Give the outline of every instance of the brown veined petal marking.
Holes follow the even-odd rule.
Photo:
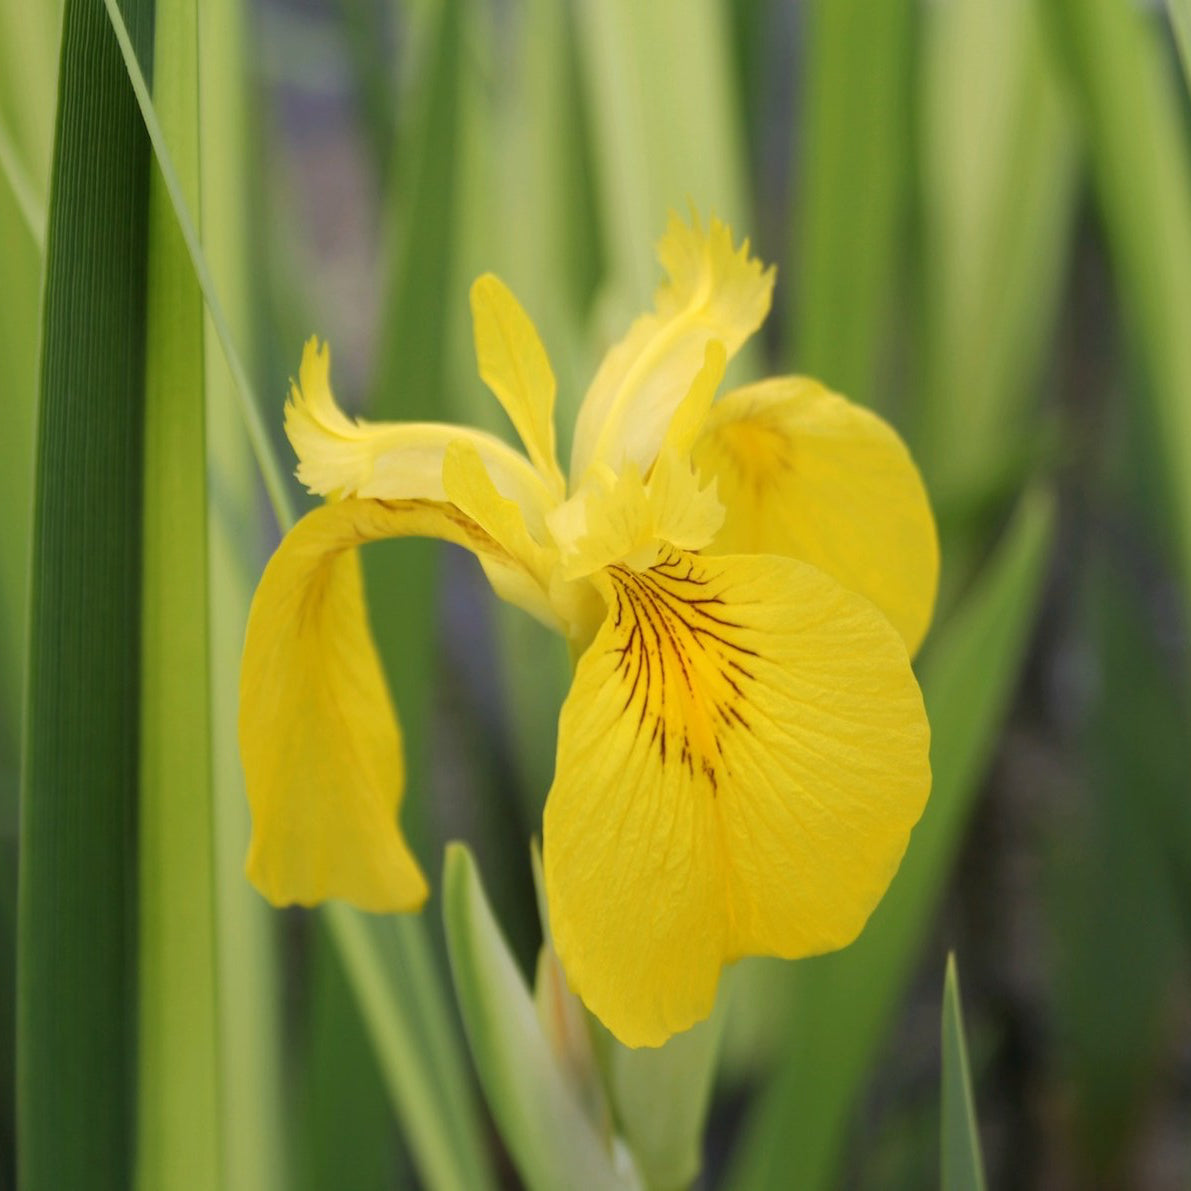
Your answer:
[[[561,716],[556,776],[545,809],[543,862],[556,947],[576,992],[613,1033],[628,1045],[658,1045],[711,1012],[721,965],[746,954],[809,955],[842,946],[856,936],[893,876],[929,789],[928,727],[902,639],[875,606],[810,565],[779,556],[698,556],[675,550],[646,572],[611,566],[599,578],[609,613],[579,665]]]

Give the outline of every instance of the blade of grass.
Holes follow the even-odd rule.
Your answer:
[[[63,11],[63,0],[49,0],[32,6],[20,0],[0,0],[0,121],[11,134],[13,146],[28,177],[38,207],[45,209],[48,193]]]
[[[1055,326],[1075,215],[1077,150],[1074,115],[1054,70],[1033,0],[992,5],[972,0],[924,9],[923,65],[920,74],[925,322],[923,390],[914,412],[916,453],[949,536],[983,534],[984,513],[1002,506],[1037,462],[1037,383],[1043,352]],[[950,543],[951,572],[959,572],[955,543]]]
[[[32,587],[22,800],[18,988],[19,1176],[28,1191],[72,1187],[126,1189],[131,1183],[132,1100],[135,1046],[135,896],[142,449],[148,144],[116,43],[102,11],[88,0],[68,0],[63,29],[60,99],[48,224],[32,566]],[[129,2],[129,21],[141,52],[148,50],[153,6]]]
[[[793,348],[792,364],[865,404],[885,404],[887,395],[877,392],[877,375],[888,326],[899,247],[906,241],[910,171],[906,148],[911,139],[910,86],[915,5],[909,0],[872,5],[863,0],[816,0],[806,7],[807,53],[802,100],[801,150],[794,213],[792,281],[794,292],[787,341]]]
[[[153,104],[151,94],[140,65],[139,58],[116,0],[103,0],[118,43],[120,51],[164,184],[169,195],[190,260],[234,382],[241,410],[259,468],[275,514],[280,524],[285,526],[293,522],[292,506],[284,473],[275,454],[246,370],[223,311],[180,180]]]
[[[396,1181],[396,1132],[371,1040],[363,1026],[355,997],[343,971],[339,955],[322,922],[314,934],[302,977],[308,1009],[303,1022],[304,1052],[301,1059],[295,1167],[298,1191],[372,1191],[402,1185]]]
[[[281,986],[277,958],[278,917],[243,878],[250,826],[237,741],[239,663],[253,581],[266,545],[258,505],[258,480],[235,386],[208,313],[204,336],[209,480],[210,604],[219,613],[210,620],[212,759],[216,802],[215,843],[222,1119],[226,1185],[234,1191],[271,1191],[288,1186],[281,1069]],[[254,301],[249,223],[250,178],[260,178],[247,142],[251,95],[245,79],[245,13],[240,0],[203,0],[199,8],[201,201],[204,249],[230,323],[242,342],[252,342]]]
[[[474,1058],[492,1111],[518,1170],[529,1189],[545,1191],[568,1186],[625,1191],[640,1186],[633,1169],[621,1170],[614,1162],[610,1145],[597,1133],[544,1035],[533,1001],[488,904],[473,860],[464,845],[450,844],[445,860],[443,909],[454,980]]]
[[[325,912],[370,1027],[394,1101],[409,1135],[410,1146],[432,1186],[486,1186],[489,1182],[479,1127],[463,1073],[462,1058],[449,1026],[443,1023],[444,1001],[439,973],[425,958],[426,938],[422,919],[408,918],[370,923],[344,906],[330,906]],[[234,381],[240,409],[279,524],[286,530],[293,522],[281,468],[259,414],[246,373],[224,317],[198,237],[127,28],[115,0],[104,0],[136,98],[200,287]],[[379,943],[373,928],[390,928],[396,943],[387,947]],[[457,1170],[471,1171],[471,1177],[459,1183]]]
[[[45,245],[45,212],[42,204],[37,197],[32,181],[20,159],[18,151],[4,122],[0,118],[0,172],[7,182],[20,214],[31,237],[39,252],[43,252]]]
[[[1137,535],[1125,549],[1113,550],[1111,535],[1102,535],[1092,544],[1081,582],[1081,653],[1092,660],[1097,680],[1079,705],[1078,801],[1050,836],[1045,877],[1048,936],[1055,940],[1051,961],[1056,1057],[1066,1077],[1073,1142],[1086,1172],[1124,1169],[1147,1124],[1146,1106],[1158,1095],[1171,1046],[1172,1006],[1180,988],[1184,950],[1180,932],[1188,906],[1170,856],[1191,846],[1191,754],[1186,733],[1191,707],[1177,680],[1143,568],[1137,566]],[[1105,438],[1124,471],[1141,463],[1137,454],[1122,454],[1120,434]]]
[[[1167,9],[1173,28],[1185,80],[1191,88],[1191,0],[1167,0]]]
[[[5,299],[0,305],[0,355],[6,362],[5,432],[0,438],[0,770],[11,778],[0,791],[5,818],[15,825],[15,796],[21,697],[26,643],[30,517],[34,448],[34,416],[37,400],[38,315],[43,256],[27,232],[13,195],[0,183],[0,276],[4,277]]]
[[[950,953],[947,960],[943,997],[942,1024],[941,1159],[941,1186],[944,1191],[985,1191],[984,1167],[971,1081],[958,978],[954,954]]]
[[[730,44],[723,8],[709,0],[691,0],[681,5],[643,4],[630,0],[581,0],[576,9],[581,72],[592,120],[600,214],[605,233],[615,324],[649,305],[656,282],[653,248],[671,209],[684,211],[690,201],[705,218],[713,212],[730,223],[738,237],[747,234],[752,215],[745,179],[745,157],[729,72]]]
[[[445,1000],[438,985],[436,962],[421,919],[409,917],[374,918],[335,902],[323,908],[322,915],[331,932],[354,990],[393,1103],[403,1124],[420,1173],[430,1188],[475,1188],[479,1191],[493,1184]]]
[[[1114,0],[1047,0],[1054,52],[1070,69],[1086,131],[1098,197],[1128,327],[1152,395],[1150,413],[1159,428],[1175,531],[1175,548],[1182,574],[1185,608],[1191,611],[1191,471],[1186,466],[1191,450],[1191,337],[1186,332],[1191,323],[1191,164],[1178,98],[1157,32],[1133,6]]]
[[[462,25],[470,0],[448,0],[441,7],[430,52],[432,56],[418,118],[410,130],[410,150],[399,157],[397,182],[390,195],[390,226],[397,231],[398,248],[385,305],[370,404],[372,415],[383,420],[444,420],[448,316],[452,297],[453,265],[456,246],[457,148],[463,51]],[[429,710],[436,639],[426,628],[436,622],[439,546],[429,542],[404,542],[365,553],[364,564],[370,606],[388,610],[373,620],[374,635],[402,721],[409,789],[425,790],[428,768]],[[403,813],[404,827],[414,849],[424,863],[435,845],[428,816],[429,798],[407,799]]]
[[[146,357],[139,852],[139,1001],[137,1185],[145,1191],[214,1187],[223,1181],[219,1094],[213,798],[210,740],[207,511],[202,300],[160,173],[153,171],[150,188]],[[162,6],[154,23],[155,105],[175,151],[181,185],[197,211],[200,185],[197,10],[193,0]]]
[[[932,727],[933,791],[922,819],[915,828],[900,871],[858,941],[845,950],[789,968],[793,990],[788,1009],[792,1025],[780,1067],[747,1127],[727,1185],[743,1190],[797,1186],[811,1190],[835,1185],[847,1125],[863,1080],[903,992],[940,895],[1011,698],[1045,578],[1054,526],[1053,502],[1046,491],[1034,489],[1022,499],[998,549],[975,586],[935,639],[921,667],[921,680]]]

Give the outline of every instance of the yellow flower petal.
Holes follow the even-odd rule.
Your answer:
[[[729,228],[714,218],[705,233],[697,220],[689,227],[673,214],[657,253],[670,278],[655,295],[655,311],[637,318],[625,338],[608,352],[584,400],[577,422],[571,468],[572,489],[579,487],[593,462],[604,462],[619,472],[630,461],[645,471],[653,461],[673,415],[703,364],[707,344],[714,339],[721,341],[729,360],[761,323],[769,310],[775,273],[748,255],[748,242],[734,250]]]
[[[557,561],[557,550],[542,547],[529,534],[521,508],[516,502],[502,497],[496,489],[472,443],[462,438],[448,447],[443,464],[443,485],[451,502],[493,538],[515,562],[488,553],[478,556],[489,582],[500,597],[526,610],[550,627],[562,630],[563,626],[549,598],[552,570]]]
[[[555,780],[546,804],[544,828],[545,880],[555,944],[575,993],[627,1046],[658,1045],[711,1012],[721,965],[749,953],[799,957],[838,948],[855,938],[893,877],[929,790],[928,725],[903,642],[876,607],[811,566],[780,556],[699,557],[674,551],[648,573],[612,568],[600,578],[610,613],[579,665],[561,716]]]
[[[688,458],[667,447],[659,454],[647,483],[633,463],[618,475],[605,467],[594,468],[586,485],[573,498],[551,512],[547,521],[563,553],[562,575],[568,580],[583,577],[619,561],[638,569],[649,568],[663,549],[674,546],[697,551],[711,542],[723,519],[723,509],[717,498],[714,483],[704,484],[693,469]]]
[[[239,737],[253,824],[247,868],[250,879],[273,904],[311,904],[335,897],[372,911],[415,910],[427,896],[426,883],[397,826],[404,776],[399,730],[368,626],[356,547],[384,537],[435,536],[515,565],[492,538],[450,504],[347,499],[311,511],[288,533],[264,571],[250,610],[241,672]]]
[[[418,499],[443,502],[446,498],[441,479],[445,452],[451,443],[464,438],[474,446],[500,494],[520,504],[533,533],[542,533],[545,510],[555,502],[542,477],[525,457],[494,436],[473,429],[438,423],[372,423],[347,417],[336,403],[329,382],[330,348],[312,338],[306,343],[297,384],[293,385],[285,410],[285,430],[298,459],[297,477],[311,492],[337,499],[354,496],[393,500]]]
[[[726,370],[727,358],[723,343],[714,339],[707,342],[703,364],[686,395],[672,417],[664,439],[664,446],[684,455],[689,454],[702,429],[714,401],[716,392]]]
[[[765,552],[786,554],[814,564],[879,606],[902,635],[911,654],[917,650],[930,624],[938,581],[939,559],[935,523],[921,478],[903,442],[884,420],[806,378],[788,377],[764,381],[727,394],[712,409],[693,456],[705,479],[716,478],[727,516],[712,548],[719,553]]]
[[[518,433],[532,462],[559,498],[566,487],[556,461],[554,415],[556,383],[549,360],[533,322],[510,291],[497,277],[487,273],[474,282],[470,293],[475,348],[480,376],[500,401]]]

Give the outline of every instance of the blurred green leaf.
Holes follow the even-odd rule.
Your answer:
[[[954,954],[949,952],[944,985],[942,1022],[941,1159],[941,1191],[985,1191],[984,1166],[972,1089],[958,977]]]
[[[1191,755],[1185,730],[1191,714],[1129,551],[1113,550],[1103,537],[1092,544],[1081,576],[1080,649],[1087,661],[1086,684],[1070,710],[1077,724],[1074,782],[1059,794],[1065,813],[1051,833],[1045,889],[1051,938],[1056,1052],[1070,1088],[1074,1140],[1087,1178],[1116,1171],[1125,1182],[1131,1151],[1139,1141],[1169,1053],[1172,997],[1176,997],[1187,944],[1179,935],[1186,894],[1171,860],[1191,847]]]
[[[269,1191],[288,1186],[281,1055],[283,1016],[276,1011],[282,996],[276,931],[281,920],[243,877],[250,828],[237,736],[239,664],[253,582],[264,550],[264,522],[260,515],[259,484],[235,381],[209,313],[205,326],[204,380],[206,389],[211,607],[219,612],[210,618],[212,768],[215,797],[215,848],[221,1088],[220,1099],[226,1185],[234,1191]],[[257,154],[247,145],[252,91],[245,83],[245,12],[241,0],[202,0],[199,9],[201,200],[204,252],[237,342],[252,343],[256,300],[248,218]]]
[[[68,0],[63,29],[61,90],[48,222],[32,564],[31,609],[22,796],[18,993],[19,1172],[21,1185],[31,1191],[79,1187],[127,1189],[132,1179],[132,1083],[135,1067],[135,904],[140,607],[142,444],[149,146],[108,19],[90,0]],[[153,5],[129,2],[127,12],[140,52],[149,50]]]
[[[157,166],[169,196],[198,283],[227,364],[235,382],[234,389],[253,448],[257,464],[279,523],[287,524],[293,520],[287,481],[274,451],[246,370],[227,321],[176,168],[154,107],[150,91],[140,64],[140,57],[123,18],[117,0],[103,0],[152,147]]]
[[[0,0],[0,108],[0,123],[10,136],[12,150],[29,182],[31,197],[43,214],[49,190],[63,10],[63,0],[49,0],[31,5],[21,0]]]
[[[676,1188],[692,1186],[703,1165],[704,1129],[710,1102],[723,1029],[730,1002],[731,972],[723,976],[712,1017],[673,1037],[660,1047],[632,1049],[619,1044],[608,1034],[604,1057],[608,1086],[619,1127],[636,1160],[647,1187]]]
[[[920,78],[924,281],[926,312],[924,388],[914,412],[917,454],[946,528],[981,533],[986,509],[998,510],[1037,462],[1037,384],[1045,350],[1053,337],[1072,238],[1077,176],[1076,128],[1071,109],[1048,55],[1035,0],[1009,0],[991,5],[978,0],[958,0],[926,9]]]
[[[340,904],[324,909],[371,1032],[394,1103],[403,1118],[414,1153],[432,1186],[483,1186],[488,1183],[484,1155],[457,1048],[439,994],[441,981],[428,953],[422,920],[406,917],[371,920]],[[202,293],[234,381],[239,406],[278,521],[285,530],[293,521],[282,471],[260,416],[245,370],[226,321],[176,171],[140,67],[136,51],[115,0],[104,0],[141,113]]]
[[[452,298],[462,305],[465,296],[451,293],[457,230],[457,180],[459,97],[463,64],[462,28],[470,0],[446,0],[438,8],[425,86],[408,133],[411,143],[399,153],[389,198],[388,229],[397,246],[383,309],[369,410],[375,418],[387,420],[444,420],[448,316]],[[363,554],[369,606],[385,612],[372,618],[374,635],[402,721],[408,788],[425,792],[429,757],[430,693],[433,688],[439,545],[421,541],[374,549]],[[419,796],[406,801],[403,812],[405,832],[424,864],[437,844],[427,817],[431,800]]]
[[[1152,393],[1152,415],[1160,428],[1186,608],[1191,610],[1191,470],[1185,465],[1191,451],[1191,339],[1191,170],[1184,124],[1169,64],[1156,30],[1135,6],[1116,0],[1047,0],[1055,55],[1069,66],[1079,101],[1099,201],[1126,320]]]
[[[0,176],[6,181],[19,213],[31,238],[39,251],[44,251],[45,229],[45,214],[44,207],[38,197],[31,179],[20,158],[19,151],[0,117]]]
[[[634,0],[580,0],[576,8],[581,75],[586,89],[596,152],[594,162],[609,268],[608,323],[619,337],[623,323],[650,304],[656,281],[654,245],[672,208],[684,214],[689,201],[704,218],[714,213],[730,223],[737,238],[749,234],[752,214],[745,178],[745,155],[732,84],[729,29],[723,7],[712,0],[690,0],[680,5],[639,3]]]
[[[1174,31],[1185,80],[1191,88],[1191,0],[1167,0],[1167,8]]]
[[[144,523],[142,601],[138,944],[139,985],[137,1185],[145,1191],[217,1186],[223,1179],[219,1105],[218,1012],[215,963],[214,816],[210,739],[207,510],[202,300],[161,174],[154,170],[150,183],[144,427]],[[175,152],[181,186],[197,211],[200,187],[197,7],[183,0],[158,10],[154,24],[155,104]]]
[[[427,1186],[436,1189],[475,1188],[479,1191],[493,1184],[487,1156],[437,968],[422,918],[406,915],[383,917],[365,914],[340,903],[330,903],[320,911],[337,945],[386,1083],[420,1173]]]
[[[396,1186],[396,1133],[372,1043],[360,1018],[359,1007],[324,923],[314,933],[301,981],[307,1008],[304,1018],[305,1047],[301,1063],[295,1169],[299,1191],[379,1191]]]
[[[893,0],[875,5],[863,0],[814,0],[804,7],[807,30],[791,266],[793,297],[789,310],[791,366],[817,377],[855,400],[872,405],[887,405],[887,395],[876,384],[883,353],[888,350],[899,250],[905,242],[911,172],[907,147],[911,140],[910,86],[915,4],[910,0]]]
[[[640,1186],[630,1165],[614,1159],[608,1142],[596,1133],[543,1035],[532,998],[491,913],[471,856],[462,844],[450,844],[447,851],[444,873],[444,917],[455,987],[476,1066],[492,1113],[520,1174],[532,1191],[554,1191],[558,1188],[622,1189]]]
[[[1011,699],[1045,579],[1054,526],[1053,502],[1048,492],[1034,488],[1023,497],[997,551],[951,619],[935,635],[919,671],[932,728],[933,789],[925,813],[913,833],[899,873],[857,942],[841,952],[786,967],[792,989],[787,1009],[792,1024],[778,1071],[746,1127],[729,1184],[744,1190],[795,1185],[809,1189],[834,1186],[856,1098],[903,993],[946,880]]]

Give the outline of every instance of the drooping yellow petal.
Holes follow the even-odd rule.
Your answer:
[[[730,392],[714,406],[694,450],[694,459],[706,480],[715,477],[727,515],[712,548],[720,553],[763,552],[786,554],[813,563],[878,605],[901,633],[911,654],[917,650],[929,626],[937,589],[939,558],[934,520],[920,475],[900,438],[884,420],[806,378],[784,376]]]
[[[728,226],[713,218],[706,233],[697,220],[688,226],[673,214],[657,253],[670,278],[655,294],[655,311],[637,318],[625,338],[609,351],[585,397],[577,422],[571,468],[572,489],[578,488],[593,462],[603,462],[619,472],[629,461],[646,470],[654,459],[672,416],[704,362],[706,345],[713,339],[721,341],[729,360],[762,322],[769,309],[775,273],[748,255],[748,242],[734,250]]]
[[[500,597],[526,610],[551,628],[563,627],[549,599],[551,573],[557,561],[557,551],[540,545],[530,536],[520,505],[499,495],[473,444],[464,439],[451,444],[446,451],[443,468],[443,485],[449,499],[458,509],[473,520],[507,552],[507,557],[481,553],[479,558],[489,582]]]
[[[555,494],[561,497],[566,487],[556,460],[554,414],[556,383],[549,359],[531,319],[508,288],[496,277],[487,273],[474,281],[470,294],[475,348],[480,376],[502,404],[526,448],[529,457]]]
[[[374,423],[346,416],[336,403],[329,383],[330,353],[327,344],[320,349],[313,337],[306,343],[297,384],[293,385],[285,410],[285,430],[298,459],[297,477],[313,493],[337,499],[354,496],[390,500],[416,499],[435,501],[446,500],[441,477],[446,450],[451,443],[465,438],[475,448],[500,494],[520,504],[532,533],[542,533],[544,513],[555,501],[542,477],[525,457],[492,435],[473,429],[438,423]]]
[[[795,957],[836,949],[854,939],[892,879],[929,791],[929,728],[903,642],[879,610],[814,567],[780,556],[701,557],[674,551],[647,573],[613,567],[600,578],[609,615],[579,664],[561,715],[555,780],[547,800],[544,827],[545,881],[556,948],[575,992],[621,1041],[632,1046],[660,1044],[710,1013],[722,964],[751,953]]]
[[[250,879],[273,904],[311,904],[335,897],[372,911],[415,910],[426,897],[426,883],[396,824],[403,783],[400,733],[368,625],[356,547],[384,537],[435,536],[514,565],[502,548],[451,504],[348,499],[313,510],[293,527],[267,565],[251,606],[241,670],[239,737],[253,825],[247,868]]]

